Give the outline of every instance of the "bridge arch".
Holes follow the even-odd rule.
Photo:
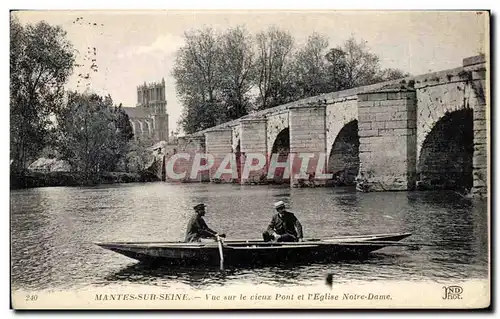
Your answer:
[[[360,144],[358,132],[358,120],[352,120],[341,128],[332,145],[328,160],[328,172],[333,174],[333,184],[341,186],[342,185],[350,185],[354,184],[357,175],[359,171],[359,165],[360,161],[359,156],[359,146]]]
[[[287,127],[280,131],[275,140],[272,147],[271,153],[288,154],[290,151],[290,135],[289,128]]]
[[[450,113],[470,108],[475,109],[477,102],[474,91],[471,85],[465,82],[459,82],[452,85],[441,85],[429,87],[423,87],[416,90],[417,102],[417,159],[420,158],[420,153],[426,138],[431,131],[443,117]]]
[[[274,114],[267,117],[266,129],[267,133],[267,151],[270,156],[273,146],[279,134],[285,129],[289,127],[289,114],[287,111],[286,113]]]
[[[473,140],[473,110],[470,108],[463,108],[458,110],[447,112],[438,120],[425,137],[420,148],[417,166],[417,177],[420,188],[427,189],[443,188],[450,189],[465,189],[469,190],[473,184],[473,153],[474,149]]]
[[[358,113],[357,96],[353,96],[344,101],[336,102],[332,105],[328,105],[326,110],[327,148],[327,155],[331,153],[331,149],[340,131],[349,123],[355,120],[358,120]]]

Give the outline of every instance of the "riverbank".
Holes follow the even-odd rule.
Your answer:
[[[91,180],[83,178],[80,174],[73,172],[48,172],[24,171],[22,172],[11,172],[10,177],[10,189],[20,189],[40,187],[74,186],[87,186],[105,184],[127,183],[142,182],[153,182],[161,180],[157,176],[150,172],[146,171],[136,173],[120,172],[107,172],[103,173]]]

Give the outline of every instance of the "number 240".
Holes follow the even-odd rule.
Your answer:
[[[26,295],[26,301],[36,301],[38,299],[38,295]]]

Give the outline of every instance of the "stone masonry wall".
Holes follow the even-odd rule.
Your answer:
[[[357,119],[358,117],[357,95],[352,96],[338,99],[327,105],[326,112],[327,150],[327,155],[331,154],[331,149],[339,133],[345,125],[352,121]]]
[[[474,147],[473,160],[473,183],[472,194],[478,197],[486,197],[488,194],[488,141],[487,137],[489,123],[488,125],[487,109],[485,104],[477,107],[474,111],[474,132],[473,143]]]
[[[458,71],[454,73],[450,72],[447,76],[439,78],[437,77],[427,79],[415,84],[417,99],[417,158],[419,158],[422,146],[427,136],[441,118],[447,114],[466,108],[473,108],[475,103],[474,93],[471,86],[466,83],[460,76]]]
[[[166,180],[173,182],[199,182],[208,181],[208,172],[201,172],[192,178],[191,171],[196,153],[205,154],[205,137],[179,137],[176,145],[169,144],[166,148],[165,157],[165,165],[170,165],[175,174],[181,174],[185,171],[185,177],[180,180],[169,174],[166,174]],[[176,154],[186,154],[188,158],[179,158],[174,161],[173,159]],[[167,170],[166,166],[165,170]]]
[[[266,132],[267,146],[267,153],[270,154],[275,141],[279,133],[283,130],[289,127],[289,111],[282,113],[271,114],[267,116]]]
[[[487,194],[487,148],[487,138],[488,134],[487,127],[487,115],[489,110],[487,106],[486,81],[486,67],[484,55],[464,59],[463,67],[416,77],[415,87],[417,92],[418,107],[417,118],[417,159],[421,158],[422,146],[426,138],[438,121],[446,115],[459,110],[468,109],[473,109],[473,116],[474,120],[473,127],[474,135],[473,164],[473,195],[479,197]]]
[[[474,133],[473,142],[474,147],[473,160],[473,183],[472,194],[476,197],[488,197],[488,160],[489,156],[488,152],[489,146],[488,138],[489,134],[490,109],[487,105],[491,105],[486,79],[487,79],[487,72],[484,57],[481,58],[475,58],[464,59],[464,71],[469,72],[468,79],[475,96],[476,102],[473,107],[474,111],[473,116],[473,129]]]
[[[223,129],[217,130],[209,131],[205,133],[206,143],[206,153],[212,155],[214,159],[214,164],[210,170],[210,180],[217,182],[233,182],[233,174],[229,173],[223,174],[218,177],[215,176],[217,171],[223,162],[224,158],[229,154],[233,154],[232,145],[232,129]],[[224,167],[230,168],[230,162]]]
[[[360,154],[360,166],[358,178],[358,188],[375,191],[404,190],[413,189],[415,184],[416,142],[416,109],[415,92],[411,90],[387,89],[358,95],[359,132],[360,142],[359,150]]]
[[[158,141],[167,141],[168,143],[169,137],[168,115],[168,114],[157,114],[153,115],[153,121],[154,139]]]
[[[301,162],[298,157],[298,153],[313,153],[314,157],[309,160],[309,164],[306,171],[307,176],[306,181],[311,175],[317,184],[325,184],[327,180],[319,180],[318,176],[314,177],[318,171],[317,166],[321,166],[319,172],[326,173],[326,126],[325,122],[326,104],[314,104],[290,109],[290,153],[295,155],[295,159],[292,165],[290,182],[292,186],[299,185],[301,182],[297,175],[300,171]],[[321,161],[320,156],[325,156]]]
[[[373,175],[375,169],[381,177],[378,181],[372,180],[379,184],[380,188],[386,187],[400,189],[413,187],[416,164],[411,163],[418,159],[426,137],[436,124],[445,114],[465,108],[474,109],[473,194],[487,194],[488,162],[489,106],[486,83],[487,71],[484,55],[465,59],[461,67],[360,87],[315,96],[254,113],[191,135],[202,135],[214,129],[234,129],[239,125],[241,120],[253,118],[267,119],[266,131],[267,137],[267,153],[270,153],[277,135],[292,122],[291,117],[293,113],[298,114],[297,108],[307,108],[313,104],[327,104],[326,119],[326,153],[330,151],[337,135],[345,124],[359,116],[359,127],[360,143],[360,169],[360,177],[367,178],[364,174]],[[382,92],[388,87],[398,88],[405,84],[416,89],[416,93],[398,92],[406,96],[414,94],[410,99],[397,99],[388,92]],[[380,154],[381,165],[371,165]],[[386,141],[395,141],[396,148]],[[233,149],[237,142],[233,134]],[[368,96],[364,100],[354,99],[363,96]],[[396,161],[390,165],[383,160]],[[396,160],[399,153],[401,161]]]
[[[243,164],[250,153],[262,155],[267,159],[267,136],[266,131],[267,123],[267,119],[249,119],[240,121],[241,129],[240,128],[241,147],[241,160]],[[259,183],[262,177],[266,175],[267,171],[267,164],[262,169],[249,171],[248,178],[241,178],[241,184],[255,183]]]

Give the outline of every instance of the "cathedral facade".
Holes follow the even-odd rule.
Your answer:
[[[123,107],[123,109],[129,116],[134,134],[134,138],[139,139],[150,139],[154,142],[164,141],[168,142],[169,134],[168,115],[166,111],[167,101],[166,102],[165,82],[163,78],[161,82],[145,83],[137,87],[137,102],[136,107]]]

